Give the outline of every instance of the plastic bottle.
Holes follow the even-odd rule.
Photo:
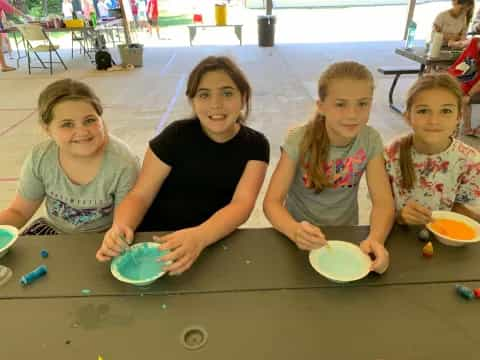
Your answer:
[[[90,20],[93,28],[95,28],[97,25],[97,16],[95,11],[92,11],[90,14]]]
[[[416,23],[412,20],[411,20],[408,25],[407,30],[407,37],[405,43],[405,47],[406,49],[410,49],[413,48],[413,44],[415,36],[416,27],[417,27]]]

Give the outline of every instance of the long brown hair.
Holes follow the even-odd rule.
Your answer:
[[[230,58],[223,56],[209,56],[196,65],[190,74],[187,83],[186,96],[191,100],[195,97],[201,80],[206,73],[214,71],[222,71],[226,73],[236,85],[240,92],[242,99],[245,103],[245,112],[239,116],[238,122],[243,123],[245,122],[250,112],[251,87],[246,77],[241,69]]]
[[[457,0],[459,4],[465,7],[467,7],[466,18],[466,22],[467,30],[468,32],[468,27],[473,17],[473,13],[475,5],[475,1],[473,0]]]
[[[459,114],[461,114],[463,93],[457,80],[448,73],[439,73],[435,74],[426,74],[419,78],[410,88],[407,93],[406,104],[404,115],[404,118],[408,116],[412,109],[413,104],[417,96],[424,91],[434,89],[442,89],[446,90],[456,97]],[[399,161],[402,180],[402,187],[408,190],[412,189],[416,179],[411,151],[413,144],[413,132],[400,140],[400,156]]]
[[[38,100],[39,121],[43,126],[47,126],[51,123],[55,106],[64,101],[84,101],[90,103],[95,110],[98,116],[102,116],[103,110],[100,100],[89,86],[82,82],[67,78],[53,82],[44,89],[41,93]]]
[[[325,117],[317,111],[307,125],[304,136],[300,144],[300,159],[301,163],[305,168],[306,174],[310,180],[315,192],[320,192],[325,188],[330,186],[329,182],[325,173],[324,166],[328,159],[329,149],[330,143],[325,125]],[[328,93],[328,89],[332,81],[339,79],[351,79],[355,80],[366,81],[371,84],[373,93],[374,83],[372,74],[364,65],[351,61],[333,63],[322,73],[318,82],[318,97],[320,101],[324,101]],[[307,162],[311,166],[306,166]]]

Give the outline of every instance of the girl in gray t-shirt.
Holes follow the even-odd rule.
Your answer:
[[[70,79],[63,79],[50,84],[40,95],[38,102],[41,127],[45,130],[50,139],[35,146],[28,155],[22,168],[16,195],[10,206],[0,212],[0,224],[6,224],[21,228],[31,219],[44,200],[48,218],[40,218],[33,222],[23,231],[22,235],[52,235],[62,233],[87,232],[91,231],[98,232],[107,230],[112,223],[114,209],[133,186],[136,179],[139,167],[138,160],[126,145],[118,139],[108,134],[102,118],[103,109],[99,99],[86,84]]]
[[[326,245],[326,238],[318,226],[325,225],[358,225],[358,202],[357,197],[359,182],[365,171],[369,190],[372,200],[371,223],[370,235],[359,245],[365,253],[372,253],[376,258],[372,265],[372,270],[381,273],[387,269],[389,261],[384,243],[394,221],[394,209],[392,196],[382,154],[382,142],[378,133],[372,128],[367,126],[373,94],[373,78],[369,70],[364,66],[355,62],[340,62],[332,65],[321,75],[318,85],[317,112],[311,121],[290,131],[282,147],[281,157],[273,174],[264,202],[265,214],[275,228],[292,240],[300,249],[309,250]]]

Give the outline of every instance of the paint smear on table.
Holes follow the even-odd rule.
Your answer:
[[[2,248],[6,246],[6,245],[10,243],[14,237],[14,235],[10,232],[6,230],[2,229],[0,229],[0,248]]]
[[[126,278],[133,280],[145,280],[156,276],[163,271],[164,262],[156,260],[167,253],[159,250],[157,247],[148,247],[146,243],[142,246],[139,246],[127,252],[118,259],[117,268],[119,273]]]
[[[431,227],[433,230],[442,235],[450,237],[455,239],[468,241],[473,239],[476,237],[476,233],[474,229],[468,225],[460,221],[453,220],[447,219],[439,219],[432,222]]]

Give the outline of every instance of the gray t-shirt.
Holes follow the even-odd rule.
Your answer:
[[[45,198],[48,217],[53,226],[65,233],[104,231],[110,227],[113,221],[114,208],[119,204],[133,186],[136,180],[139,169],[139,164],[138,160],[125,143],[109,134],[109,141],[106,146],[102,165],[94,179],[86,185],[76,185],[66,175],[60,165],[58,147],[53,140],[46,141],[35,146],[27,157],[22,168],[18,189],[19,194],[27,200],[39,200]]]
[[[298,221],[305,220],[316,225],[358,225],[358,202],[357,198],[359,183],[369,161],[383,152],[383,144],[380,136],[377,131],[368,126],[364,127],[354,141],[345,147],[330,146],[327,164],[322,164],[332,187],[326,188],[317,194],[310,186],[311,181],[307,177],[305,168],[310,165],[300,164],[299,157],[299,146],[306,130],[306,124],[289,131],[282,148],[291,159],[297,163],[295,175],[286,198],[286,206],[290,214]]]

